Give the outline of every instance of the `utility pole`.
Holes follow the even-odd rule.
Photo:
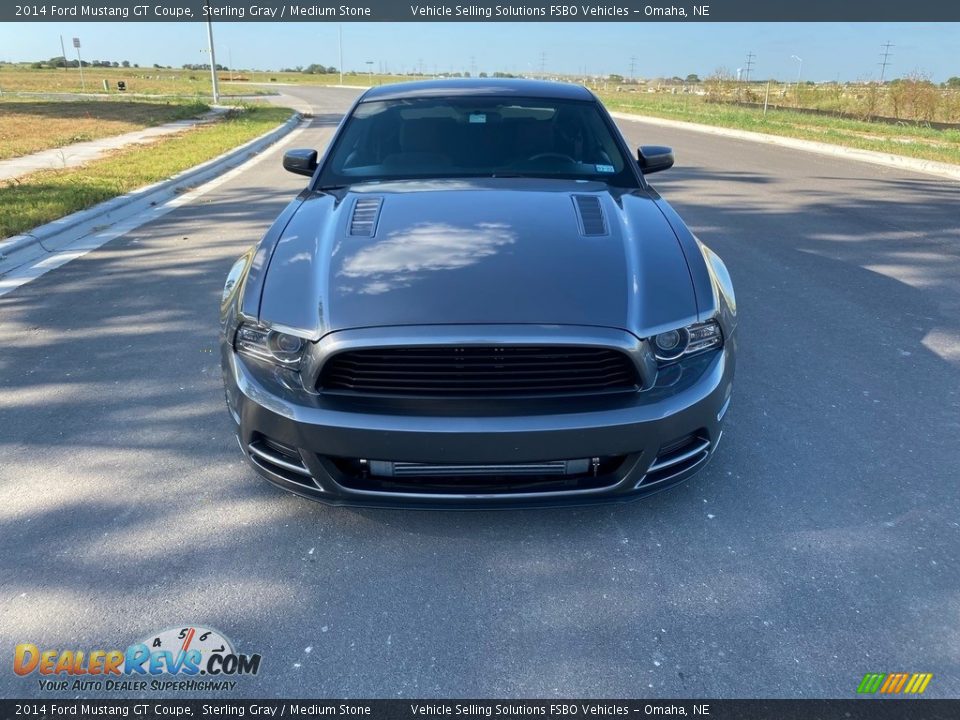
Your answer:
[[[881,67],[879,84],[883,85],[886,68],[890,65],[889,59],[892,55],[889,50],[894,45],[888,40],[882,47],[881,57],[882,59],[880,63],[878,63]]]
[[[67,71],[68,67],[66,55],[65,51],[65,47],[62,34],[59,36],[60,40],[62,54],[64,70]]]
[[[212,21],[208,10],[207,29],[208,45],[211,72],[213,104],[219,103],[220,96],[216,65],[215,53],[213,36]],[[209,9],[209,0],[206,0],[206,5]]]
[[[747,57],[744,70],[744,81],[749,83],[751,71],[754,63],[755,55],[752,51],[749,51]]]
[[[342,32],[342,25],[338,25],[338,55],[339,59],[338,63],[339,67],[339,83],[342,87],[343,83],[343,55]]]
[[[635,69],[637,60],[636,56],[631,56],[629,68],[629,77],[632,83],[635,77]]]
[[[545,79],[545,72],[546,54],[543,50],[540,55],[540,69],[541,79]]]

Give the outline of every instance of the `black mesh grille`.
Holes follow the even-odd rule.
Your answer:
[[[364,349],[337,354],[324,365],[319,382],[319,390],[385,395],[440,396],[483,396],[571,395],[637,389],[636,369],[629,357],[617,350],[587,347],[512,346],[508,347],[437,347]]]

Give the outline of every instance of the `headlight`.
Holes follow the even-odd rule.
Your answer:
[[[696,323],[683,328],[668,331],[654,336],[653,341],[655,355],[662,364],[674,361],[680,358],[722,346],[723,341],[721,328],[716,321],[711,320],[703,323]]]
[[[284,366],[290,368],[298,368],[305,345],[304,340],[296,336],[270,329],[266,327],[244,323],[237,330],[234,342],[234,348],[238,353]]]

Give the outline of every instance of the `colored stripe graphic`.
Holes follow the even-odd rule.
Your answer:
[[[924,692],[932,679],[933,675],[929,673],[866,673],[857,688],[857,694],[873,694],[878,692],[882,694],[909,694],[918,695]]]
[[[882,694],[886,694],[890,692],[892,688],[896,683],[899,678],[899,673],[891,673],[886,676],[886,680],[881,687],[879,692]]]
[[[932,674],[927,673],[925,674],[915,674],[916,681],[913,685],[912,690],[904,691],[913,694],[922,694],[926,688],[933,676]]]
[[[869,673],[864,676],[857,690],[858,693],[871,694],[876,693],[887,674]]]

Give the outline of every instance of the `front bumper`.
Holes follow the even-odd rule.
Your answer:
[[[237,355],[228,344],[223,347],[223,366],[228,406],[235,422],[239,445],[256,472],[283,489],[330,504],[422,507],[542,506],[630,500],[682,481],[706,466],[720,439],[734,374],[735,343],[729,337],[723,349],[687,360],[681,373],[668,385],[613,398],[501,404],[473,403],[471,410],[369,401],[346,403],[304,393],[275,370]],[[531,463],[560,459],[603,458],[599,470],[578,478],[518,479],[483,486],[392,481],[354,472],[360,459],[415,463],[474,464]]]

